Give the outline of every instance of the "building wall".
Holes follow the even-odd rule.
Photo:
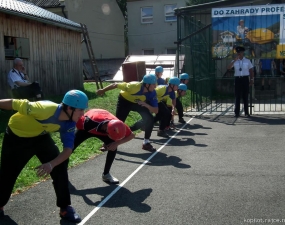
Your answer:
[[[165,22],[164,6],[170,4],[177,4],[177,8],[186,6],[185,0],[158,0],[154,1],[150,0],[136,1],[130,0],[127,2],[128,14],[128,30],[129,52],[130,55],[139,55],[143,54],[143,49],[153,49],[155,54],[166,54],[166,48],[176,48],[176,45],[174,43],[177,39],[177,22]],[[153,6],[153,23],[149,24],[141,24],[141,7],[148,7]]]
[[[63,9],[60,7],[56,7],[44,8],[44,9],[49,11],[53,13],[63,17],[67,17],[68,19],[67,10],[66,12],[66,8],[64,5]]]
[[[18,17],[0,13],[0,44],[4,47],[4,36],[8,36],[28,38],[29,42],[30,57],[23,60],[27,73],[32,81],[39,81],[46,96],[49,96],[62,94],[71,89],[76,89],[83,88],[82,60],[81,47],[81,33],[41,23],[36,21],[24,19]],[[5,59],[5,49],[1,46],[0,51],[0,98],[9,97],[9,89],[7,81],[7,74],[13,67],[13,59],[9,60]]]
[[[115,0],[69,0],[65,1],[66,9],[68,15],[68,19],[80,23],[86,24],[87,28],[89,32],[89,36],[91,41],[94,54],[96,59],[119,58],[125,58],[124,31],[124,26],[125,22],[121,11]],[[89,59],[85,44],[82,42],[82,47],[83,59]]]

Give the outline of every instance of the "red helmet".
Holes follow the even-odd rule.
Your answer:
[[[121,139],[125,137],[126,131],[126,127],[125,125],[122,121],[118,120],[110,120],[108,123],[107,127],[107,131],[109,138],[115,141],[121,140]]]

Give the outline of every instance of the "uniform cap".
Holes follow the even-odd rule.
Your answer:
[[[237,53],[242,52],[246,51],[245,50],[245,48],[241,46],[237,46],[235,49]]]

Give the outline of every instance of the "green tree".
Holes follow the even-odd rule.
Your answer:
[[[117,3],[123,15],[125,20],[124,31],[125,47],[125,56],[129,55],[128,54],[128,35],[127,37],[128,33],[128,25],[127,8],[127,4],[126,0],[116,0]]]
[[[186,2],[186,6],[190,6],[195,5],[206,3],[218,1],[220,0],[187,0]]]
[[[127,4],[126,0],[116,0],[118,5],[120,8],[125,19],[127,18]]]

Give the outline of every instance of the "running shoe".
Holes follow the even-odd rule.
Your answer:
[[[155,149],[150,143],[145,143],[147,144],[143,144],[142,147],[143,150],[152,151],[156,151],[156,147]]]
[[[72,206],[68,206],[65,208],[60,208],[60,213],[59,213],[61,218],[69,221],[77,223],[81,222],[81,218],[80,217],[76,212]]]
[[[157,136],[164,137],[168,138],[170,136],[164,131],[166,130],[158,130],[157,132]]]
[[[118,184],[119,182],[119,180],[111,175],[109,172],[108,174],[104,175],[103,173],[102,176],[102,180],[105,182],[113,184]]]

